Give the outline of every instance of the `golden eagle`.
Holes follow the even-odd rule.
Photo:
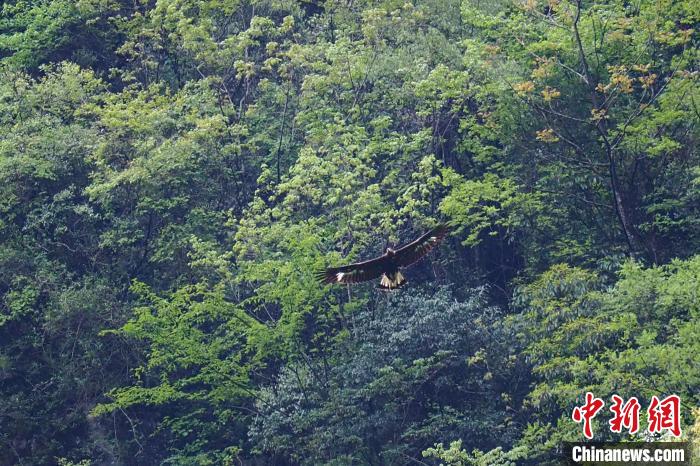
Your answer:
[[[317,277],[321,283],[329,284],[336,283],[354,283],[372,280],[381,276],[379,288],[385,290],[391,290],[399,288],[405,284],[406,280],[399,269],[409,266],[421,259],[440,243],[449,231],[447,226],[439,225],[413,241],[395,250],[388,247],[382,256],[366,261],[338,267],[330,267],[319,273]]]

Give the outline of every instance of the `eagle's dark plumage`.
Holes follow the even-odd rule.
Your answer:
[[[396,250],[388,247],[382,256],[373,259],[344,266],[328,268],[318,274],[318,280],[325,284],[340,283],[354,283],[367,281],[381,277],[379,288],[387,290],[398,289],[406,283],[406,278],[400,273],[400,268],[408,267],[422,258],[438,245],[444,238],[448,232],[448,227],[444,225],[439,225],[412,242],[403,246]]]

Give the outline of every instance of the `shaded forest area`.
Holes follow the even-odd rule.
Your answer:
[[[562,440],[582,440],[581,426],[570,419],[587,390],[602,398],[637,396],[645,407],[652,396],[680,395],[683,437],[700,446],[700,76],[698,72],[700,11],[695,0],[494,0],[8,0],[0,6],[0,465],[430,465],[559,464]],[[324,267],[372,257],[440,223],[449,222],[453,231],[437,252],[408,271],[409,284],[396,293],[378,293],[374,283],[350,287],[320,285],[313,276]],[[645,439],[646,417],[637,435],[612,434],[603,415],[594,421],[595,440]]]

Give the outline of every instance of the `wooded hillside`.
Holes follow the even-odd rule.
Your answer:
[[[571,414],[588,390],[601,398],[637,396],[645,408],[652,396],[680,395],[683,438],[700,444],[700,58],[700,10],[695,0],[128,0],[10,0],[0,4],[0,464],[37,465],[459,465],[560,464],[561,441],[584,439]],[[405,273],[410,283],[397,292],[381,293],[373,283],[344,286],[319,284],[318,270],[380,255],[387,245],[409,241],[440,223],[450,224],[451,233],[436,251]],[[612,434],[604,414],[594,421],[595,440],[648,439],[645,415],[638,435]]]

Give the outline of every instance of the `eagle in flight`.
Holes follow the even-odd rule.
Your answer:
[[[368,281],[380,277],[379,288],[385,290],[398,289],[407,282],[400,270],[413,264],[426,255],[442,241],[449,231],[447,225],[439,225],[412,242],[395,249],[388,247],[383,255],[366,261],[338,267],[330,267],[319,273],[318,278],[320,282],[325,284],[340,283],[354,283]]]

